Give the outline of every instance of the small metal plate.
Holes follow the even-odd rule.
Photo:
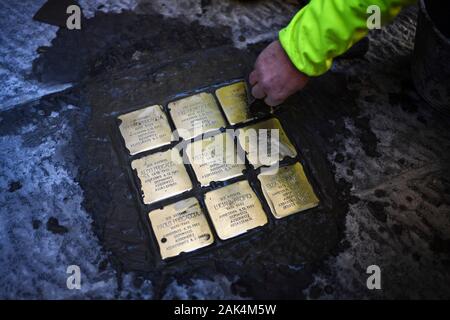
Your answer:
[[[273,172],[267,171],[258,175],[264,195],[274,216],[279,219],[295,213],[315,207],[320,203],[313,189],[306,176],[302,165],[297,162],[296,164],[278,168],[278,172]]]
[[[192,189],[192,183],[184,166],[179,152],[176,148],[164,152],[160,152],[132,161],[131,165],[132,169],[136,170],[137,175],[141,182],[143,197],[144,204],[150,204],[160,200],[165,199]]]
[[[198,202],[195,198],[189,198],[167,206],[161,209],[149,212],[149,218],[156,238],[159,246],[161,257],[164,259],[176,256],[183,252],[191,252],[209,245],[214,242],[214,238],[204,213]]]
[[[172,102],[168,106],[179,136],[186,140],[190,139],[201,134],[216,130],[226,126],[225,121],[215,100],[213,95],[209,93],[200,93],[195,95]]]
[[[297,155],[296,149],[290,141],[277,118],[273,118],[253,125],[251,125],[238,130],[239,138],[239,142],[242,148],[246,151],[249,162],[256,168],[258,168],[264,165],[267,166],[273,165],[287,156],[293,158]]]
[[[245,83],[241,81],[221,88],[217,89],[215,93],[223,109],[227,119],[230,124],[233,125],[240,123],[249,121],[253,119],[251,115],[249,106],[247,102],[247,95],[246,90]]]
[[[205,196],[205,202],[217,233],[220,239],[225,240],[237,236],[246,232],[251,229],[267,224],[268,220],[266,215],[259,200],[247,181],[241,181],[204,194]]]
[[[119,116],[118,118],[121,122],[119,129],[125,141],[126,146],[130,154],[134,155],[144,151],[150,150],[168,144],[173,141],[171,129],[166,116],[160,105],[154,105]]]
[[[239,154],[233,136],[226,132],[205,139],[196,141],[187,145],[186,150],[187,155],[197,177],[202,186],[207,186],[213,181],[223,181],[242,175],[242,173],[245,168],[245,162],[244,155]]]

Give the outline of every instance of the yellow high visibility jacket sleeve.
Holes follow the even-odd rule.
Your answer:
[[[333,58],[343,53],[368,33],[367,20],[374,12],[367,9],[375,4],[375,11],[379,8],[381,24],[389,22],[398,14],[402,7],[416,2],[416,0],[312,0],[298,12],[287,26],[278,33],[280,42],[293,64],[301,71],[310,76],[317,76],[323,74],[331,67]]]

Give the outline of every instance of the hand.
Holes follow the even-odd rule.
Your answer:
[[[274,41],[261,52],[255,63],[254,70],[250,73],[249,80],[252,90],[252,95],[258,99],[264,99],[265,103],[270,106],[275,106],[280,104],[291,95],[300,90],[305,86],[308,80],[308,76],[300,72],[292,63],[279,42],[280,41]]]

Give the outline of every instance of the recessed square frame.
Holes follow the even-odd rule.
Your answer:
[[[325,197],[319,184],[315,181],[314,176],[310,174],[309,166],[313,163],[306,163],[303,157],[301,148],[290,135],[290,132],[286,131],[287,136],[294,146],[298,154],[294,159],[286,158],[280,162],[280,166],[291,164],[299,162],[303,165],[307,177],[320,201],[319,206],[315,208],[309,209],[301,214],[294,214],[281,219],[276,219],[272,214],[263,194],[257,175],[262,168],[255,169],[246,162],[246,169],[242,175],[223,182],[216,182],[206,187],[201,187],[190,164],[185,164],[186,169],[193,184],[193,189],[186,192],[150,205],[144,204],[140,194],[139,182],[131,167],[132,160],[154,153],[167,150],[188,142],[176,136],[177,140],[168,145],[134,155],[129,155],[119,129],[118,114],[111,116],[111,125],[110,136],[121,166],[128,176],[129,185],[146,232],[148,237],[150,251],[152,255],[151,264],[154,269],[164,268],[169,265],[183,261],[197,255],[206,254],[220,247],[233,245],[233,243],[256,236],[268,229],[276,228],[279,223],[285,223],[306,213],[319,211],[325,208],[333,208],[329,197]],[[149,211],[162,208],[167,205],[190,197],[194,197],[199,201],[200,205],[206,213],[206,217],[214,235],[215,241],[212,245],[187,253],[183,253],[179,256],[163,260],[160,255],[157,240],[154,235],[148,215]],[[262,205],[269,222],[265,226],[251,230],[239,236],[226,240],[221,240],[216,233],[204,201],[204,194],[209,191],[217,189],[228,184],[244,180],[247,180],[256,194]],[[222,82],[210,86],[175,94],[162,101],[150,101],[146,104],[125,110],[123,114],[152,105],[161,105],[168,118],[172,131],[176,130],[167,107],[169,102],[201,92],[208,92],[214,94],[216,89],[244,80],[241,78]],[[211,136],[229,129],[238,129],[273,118],[277,118],[277,113],[273,114],[268,113],[250,121],[232,125],[227,120],[225,129],[208,133],[204,136]],[[218,100],[217,102],[225,120],[226,117]],[[240,149],[239,143],[236,138],[236,143]],[[194,138],[189,140],[194,142]]]

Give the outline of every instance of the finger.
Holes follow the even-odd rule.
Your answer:
[[[256,85],[252,87],[252,91],[251,92],[254,97],[258,99],[263,99],[266,95],[266,94],[262,88],[262,86],[257,84]]]
[[[258,77],[256,70],[254,70],[250,73],[249,78],[249,82],[251,86],[253,86],[257,83]]]
[[[264,102],[268,105],[272,107],[279,105],[284,101],[282,100],[272,98],[274,97],[268,96],[264,99]]]

